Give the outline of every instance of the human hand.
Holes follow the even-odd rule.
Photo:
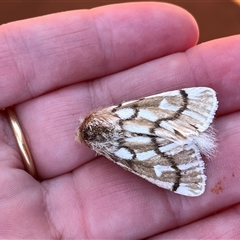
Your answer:
[[[26,137],[41,181],[36,181],[24,169],[23,164],[5,113],[1,111],[0,120],[0,187],[0,238],[30,238],[55,239],[60,238],[91,239],[139,239],[154,236],[158,238],[232,238],[240,235],[239,222],[240,193],[238,185],[240,178],[239,158],[240,122],[239,105],[240,83],[239,79],[240,71],[239,63],[240,57],[239,36],[216,40],[195,46],[198,36],[197,26],[190,15],[178,7],[161,3],[138,3],[107,6],[87,11],[72,11],[3,25],[0,29],[0,104],[3,109],[13,104]],[[93,109],[170,90],[195,86],[210,86],[218,93],[219,109],[217,113],[216,126],[219,142],[218,152],[214,160],[206,162],[207,185],[205,194],[196,198],[185,197],[157,187],[134,175],[125,171],[102,156],[98,156],[85,146],[74,141],[75,131],[79,123],[78,119],[84,117]]]

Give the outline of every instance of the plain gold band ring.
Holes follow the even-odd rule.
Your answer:
[[[7,112],[10,124],[16,139],[17,143],[19,147],[20,151],[23,161],[26,171],[36,179],[37,179],[37,174],[36,170],[31,153],[28,146],[27,142],[25,138],[14,110],[13,107],[9,107],[7,108],[6,109],[6,113]]]

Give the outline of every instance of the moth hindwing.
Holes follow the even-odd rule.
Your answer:
[[[213,89],[205,87],[196,87],[172,91],[159,94],[133,101],[125,102],[117,106],[112,106],[90,113],[82,122],[77,131],[77,140],[83,142],[98,153],[113,161],[124,168],[158,186],[186,196],[199,196],[204,192],[205,188],[206,176],[204,172],[205,167],[201,155],[211,156],[215,148],[215,134],[211,126],[218,104],[215,91]]]

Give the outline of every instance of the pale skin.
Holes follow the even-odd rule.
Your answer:
[[[204,43],[196,46],[199,34],[195,20],[185,11],[175,6],[161,3],[136,3],[110,6],[90,10],[67,12],[8,24],[0,26],[0,109],[15,104],[15,110],[25,134],[40,178],[39,183],[25,171],[19,151],[4,111],[0,115],[0,238],[83,239],[137,239],[148,238],[153,239],[196,238],[238,238],[240,234],[239,226],[240,198],[239,184],[240,180],[240,106],[239,102],[240,90],[240,36],[235,36]],[[219,104],[215,125],[218,132],[219,146],[215,158],[206,162],[207,187],[203,195],[196,198],[184,197],[159,188],[126,171],[103,157],[99,156],[85,146],[76,142],[74,136],[79,120],[94,109],[170,90],[197,86],[212,87],[217,93]]]

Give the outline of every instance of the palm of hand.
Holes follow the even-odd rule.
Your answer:
[[[15,104],[18,117],[28,141],[41,181],[37,182],[24,171],[21,158],[3,111],[0,116],[1,139],[0,174],[1,191],[0,196],[0,231],[1,237],[34,238],[125,238],[144,238],[156,235],[163,238],[186,238],[187,236],[211,238],[230,237],[240,235],[237,227],[240,193],[238,189],[239,173],[238,160],[240,155],[238,130],[240,120],[238,99],[240,86],[238,78],[240,72],[239,63],[239,36],[211,42],[193,47],[197,39],[197,30],[193,19],[185,12],[173,6],[162,4],[151,3],[145,4],[111,6],[89,11],[65,13],[8,25],[1,27],[6,38],[1,38],[1,51],[6,54],[1,60],[1,72],[0,85],[3,90],[0,98],[1,108]],[[218,130],[219,152],[214,160],[207,162],[207,188],[205,194],[198,198],[183,197],[159,188],[123,170],[103,157],[97,156],[85,146],[74,142],[74,132],[77,126],[79,116],[83,117],[93,109],[156,93],[195,85],[212,87],[217,91],[220,104],[216,124]],[[224,221],[224,227],[218,229]],[[214,214],[224,209],[220,214]],[[25,56],[21,52],[28,52]],[[18,42],[13,42],[16,37]]]

